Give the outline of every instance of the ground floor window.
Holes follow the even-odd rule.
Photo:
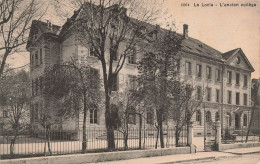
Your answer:
[[[93,124],[97,124],[97,108],[94,104],[90,109],[90,123]]]
[[[228,124],[229,124],[230,127],[232,124],[232,118],[230,113],[227,113],[229,120]]]
[[[147,124],[148,124],[152,125],[153,123],[153,113],[152,112],[148,112],[147,115]]]
[[[196,112],[196,121],[200,123],[198,124],[201,124],[201,112],[202,111],[198,110]]]
[[[210,122],[211,120],[211,113],[212,112],[208,111],[206,113],[206,122]]]
[[[243,119],[243,126],[247,126],[247,116],[248,115],[244,114]]]
[[[131,106],[129,109],[128,118],[128,123],[131,124],[136,124],[136,116],[135,118],[136,115],[135,108]]]
[[[215,116],[215,120],[216,122],[220,120],[219,117],[219,112],[216,112]]]

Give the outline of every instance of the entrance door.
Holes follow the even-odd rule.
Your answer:
[[[235,128],[236,130],[240,129],[240,114],[238,113],[236,113],[235,118]]]

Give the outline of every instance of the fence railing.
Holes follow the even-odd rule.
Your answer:
[[[83,138],[82,131],[52,131],[49,133],[45,133],[41,131],[41,132],[32,133],[27,135],[21,135],[16,138],[13,150],[13,154],[11,157],[11,142],[14,136],[6,134],[0,137],[0,155],[1,159],[10,158],[16,158],[37,156],[52,155],[71,154],[76,153],[80,153],[82,149],[82,142]],[[124,150],[125,148],[130,149],[152,149],[156,147],[156,143],[158,148],[161,147],[160,140],[160,135],[157,135],[158,131],[156,128],[148,128],[144,129],[134,128],[128,128],[128,135],[125,131],[118,129],[114,131],[115,151]],[[86,136],[87,152],[107,151],[107,130],[103,128],[92,128],[86,130]],[[165,147],[176,147],[176,141],[175,132],[177,131],[173,128],[164,128],[163,131],[163,138]],[[178,146],[187,146],[187,128],[183,127],[179,135]],[[125,139],[127,135],[127,143]]]
[[[247,133],[247,129],[242,129],[244,130],[240,129],[241,130],[230,129],[232,130],[225,131],[224,135],[222,135],[222,143],[226,144],[231,143],[242,143],[246,142]],[[255,131],[254,131],[251,129],[250,133],[249,133],[247,142],[260,142],[260,138],[259,129]]]

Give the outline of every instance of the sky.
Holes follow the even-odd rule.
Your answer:
[[[182,33],[182,28],[183,24],[189,24],[189,36],[199,40],[223,53],[236,48],[241,48],[256,71],[252,73],[252,78],[259,78],[260,76],[259,66],[260,60],[260,0],[166,0],[164,7],[168,9],[168,13],[170,16],[171,14],[177,28],[177,32]],[[57,8],[61,10],[68,1],[66,3],[50,5],[48,10],[44,19],[49,19],[54,24],[62,25],[66,19],[61,19],[57,17]],[[18,67],[29,63],[29,53],[24,53],[21,55],[14,55],[9,58],[8,61],[14,67]],[[244,7],[240,6],[236,7],[220,7],[220,3],[234,3],[243,4],[247,3],[256,4],[256,7]],[[205,4],[211,3],[214,7],[202,7],[202,3]],[[190,5],[185,7],[181,6],[182,2]],[[194,7],[194,3],[199,4],[199,7]],[[68,9],[68,11],[73,11],[72,9]]]
[[[252,73],[252,78],[259,78],[260,76],[259,68],[260,58],[260,0],[169,0],[166,2],[170,12],[175,20],[175,23],[178,29],[178,32],[182,33],[182,28],[183,24],[189,24],[189,36],[195,38],[212,47],[223,53],[236,48],[241,48],[256,71]],[[256,4],[256,7],[220,7],[220,3],[235,3],[242,4],[247,3]],[[205,4],[210,3],[214,5],[213,7],[202,7],[202,3]],[[186,7],[182,7],[180,3],[185,3],[185,2],[190,4]],[[199,4],[199,7],[194,7],[194,3]]]

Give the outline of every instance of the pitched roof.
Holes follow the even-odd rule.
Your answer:
[[[53,24],[52,25],[52,30],[50,30],[49,31],[47,22],[45,22],[38,20],[34,20],[32,23],[32,27],[34,26],[38,27],[41,31],[43,33],[48,32],[56,34],[60,28],[60,26]]]
[[[235,48],[237,49],[234,49],[222,54],[223,59],[227,60],[228,59],[237,51],[239,51],[240,48]]]
[[[189,52],[194,53],[201,56],[208,58],[214,59],[217,60],[222,61],[222,59],[221,52],[198,40],[190,37],[183,39],[183,45],[182,50],[186,51],[184,52]]]

